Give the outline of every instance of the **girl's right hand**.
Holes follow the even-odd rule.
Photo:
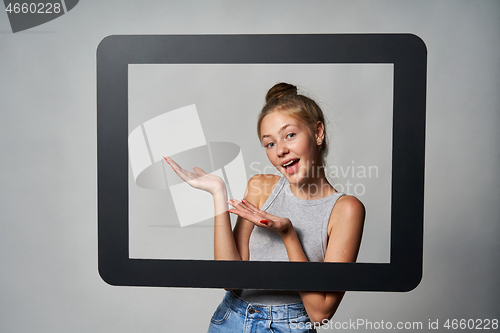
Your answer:
[[[175,161],[168,157],[164,157],[165,161],[170,165],[175,173],[192,187],[206,191],[213,195],[222,192],[226,191],[226,186],[224,182],[220,177],[207,173],[200,168],[196,167],[193,168],[194,172],[190,172],[180,167]]]

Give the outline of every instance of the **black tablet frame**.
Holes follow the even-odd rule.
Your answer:
[[[97,149],[98,171],[98,269],[103,280],[111,285],[137,286],[303,290],[406,291],[414,289],[422,279],[423,250],[424,173],[427,51],[423,40],[412,34],[271,34],[267,35],[114,35],[102,39],[97,50]],[[128,64],[336,64],[394,64],[391,223],[391,240],[390,263],[255,262],[243,261],[131,259],[129,255],[129,241],[128,98]]]

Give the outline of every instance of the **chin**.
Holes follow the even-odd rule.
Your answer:
[[[286,173],[287,172],[280,172],[282,173],[284,177],[286,177],[291,184],[299,184],[307,182],[307,177],[304,176],[298,173],[292,174],[291,175]]]

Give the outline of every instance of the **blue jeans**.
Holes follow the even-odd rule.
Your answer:
[[[208,333],[222,332],[233,333],[258,333],[262,332],[291,333],[297,333],[316,332],[312,324],[302,303],[297,303],[281,305],[266,305],[254,303],[249,303],[235,295],[232,291],[227,291],[225,296],[212,317]]]

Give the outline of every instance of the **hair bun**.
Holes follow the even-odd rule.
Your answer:
[[[297,95],[297,87],[294,85],[282,82],[273,86],[267,93],[265,98],[266,104],[269,100],[274,99],[278,99],[288,95]]]

